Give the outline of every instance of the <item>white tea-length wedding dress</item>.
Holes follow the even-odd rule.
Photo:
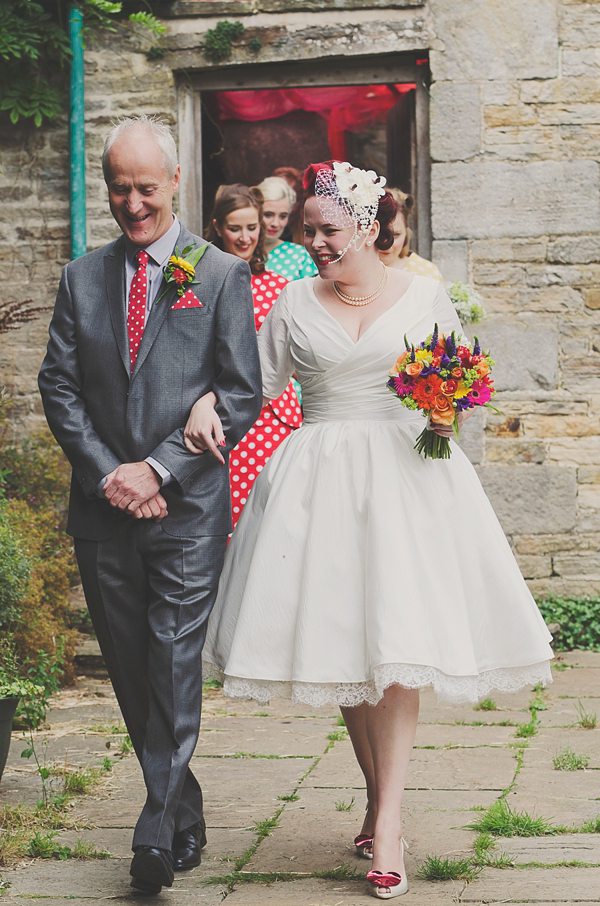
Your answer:
[[[417,345],[438,325],[441,333],[462,332],[456,313],[440,282],[416,275],[402,297],[354,342],[334,317],[318,302],[311,277],[288,284],[260,330],[259,341],[265,396],[277,399],[295,371],[303,391],[304,424],[277,448],[257,480],[229,545],[214,611],[210,618],[204,658],[224,671],[226,695],[263,700],[283,694],[312,705],[376,703],[392,682],[413,688],[432,684],[441,699],[472,702],[494,690],[514,691],[530,683],[550,682],[551,638],[471,463],[453,440],[450,460],[425,460],[412,448],[425,423],[422,414],[405,409],[386,387],[388,371],[404,348],[404,334]],[[269,449],[268,433],[256,439]]]

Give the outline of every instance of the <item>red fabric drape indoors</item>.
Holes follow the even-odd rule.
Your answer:
[[[346,159],[345,132],[361,132],[372,122],[382,120],[388,111],[399,99],[401,95],[414,88],[413,83],[392,85],[374,85],[319,87],[303,89],[279,89],[228,91],[218,92],[217,96],[220,118],[250,121],[256,121],[275,118],[297,110],[315,112],[324,117],[328,125],[328,136],[332,158],[337,159]]]

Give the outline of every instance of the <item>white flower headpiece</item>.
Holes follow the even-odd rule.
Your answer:
[[[321,215],[328,223],[340,228],[354,227],[354,233],[348,245],[339,256],[339,261],[351,245],[355,245],[357,250],[361,248],[376,218],[380,199],[385,193],[386,178],[377,175],[373,170],[366,171],[353,166],[347,162],[333,162],[333,170],[323,168],[318,171],[315,180],[315,193]]]

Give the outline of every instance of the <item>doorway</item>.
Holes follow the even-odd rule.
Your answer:
[[[428,109],[428,60],[420,54],[398,54],[385,57],[289,64],[267,64],[188,73],[178,82],[180,155],[182,166],[181,214],[184,223],[196,232],[200,232],[210,213],[218,184],[236,182],[254,185],[283,165],[303,170],[309,163],[327,159],[346,159],[356,166],[372,169],[385,176],[388,184],[415,196],[417,207],[413,221],[414,249],[428,258],[431,244],[430,217]]]

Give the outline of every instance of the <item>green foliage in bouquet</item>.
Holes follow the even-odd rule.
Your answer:
[[[462,324],[481,322],[486,316],[483,298],[479,292],[470,284],[458,280],[446,285],[446,290],[457,312],[459,318]]]

